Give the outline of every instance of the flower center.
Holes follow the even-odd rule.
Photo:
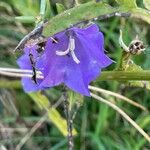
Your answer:
[[[75,51],[75,40],[71,35],[69,38],[69,42],[67,50],[63,51],[56,51],[56,55],[60,56],[64,56],[70,53],[74,61],[78,64],[80,63],[80,62],[76,55],[75,54],[74,49]]]

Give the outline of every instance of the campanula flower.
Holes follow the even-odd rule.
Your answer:
[[[24,89],[30,89],[31,91],[56,86],[62,83],[74,91],[87,96],[90,96],[88,85],[99,76],[102,69],[110,65],[112,61],[104,52],[104,38],[103,34],[99,30],[98,25],[93,24],[86,28],[81,28],[73,27],[64,31],[58,33],[48,39],[45,47],[43,59],[37,61],[36,67],[43,68],[39,70],[43,73],[44,79],[38,82],[38,83],[35,87],[33,82],[31,85],[27,84],[30,79],[23,79],[26,83],[24,82]],[[27,57],[23,56],[18,63],[23,70],[23,63],[22,59],[27,61]],[[31,65],[28,61],[24,68],[31,69]]]
[[[84,95],[88,96],[90,95],[89,93],[88,86],[91,81],[94,80],[100,75],[101,69],[106,67],[112,63],[112,60],[105,54],[104,53],[104,38],[97,25],[94,24],[86,28],[81,29],[75,27],[59,33],[53,36],[53,37],[57,42],[53,41],[50,37],[48,40],[45,49],[46,60],[46,64],[44,69],[43,72],[44,76],[44,80],[41,84],[41,86],[52,87],[60,84],[63,83],[70,88],[75,91]]]

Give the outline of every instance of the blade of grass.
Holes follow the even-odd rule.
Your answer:
[[[44,116],[43,114],[43,118],[42,116],[41,118],[32,128],[24,137],[16,147],[16,150],[20,150],[22,146],[26,143],[33,134],[46,120],[48,116],[47,117],[48,113],[47,111]],[[57,104],[53,105],[50,109],[49,107],[49,112],[51,108],[52,109],[53,107],[53,109],[57,107],[62,101],[62,99],[60,99],[55,103]]]
[[[53,108],[49,109],[50,105],[50,103],[48,99],[43,95],[39,93],[41,92],[37,92],[35,93],[28,93],[28,94],[35,102],[39,107],[40,108],[46,110],[48,113],[48,117],[53,124],[59,129],[64,136],[67,136],[67,125],[66,121],[60,114],[57,110]],[[76,135],[77,133],[75,129],[73,129],[73,135]],[[61,121],[61,125],[60,123]]]

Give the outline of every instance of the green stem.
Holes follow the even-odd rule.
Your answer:
[[[102,75],[96,80],[102,80],[100,81],[104,80],[106,81],[109,80],[124,81],[134,80],[143,81],[141,80],[150,81],[150,71],[146,71],[146,70],[144,71],[104,71],[100,74]]]
[[[40,9],[40,15],[42,18],[43,19],[45,14],[46,4],[46,0],[41,0]]]
[[[129,64],[129,62],[131,58],[132,55],[130,53],[123,51],[122,54],[121,58],[120,63],[117,68],[116,70],[119,71],[125,71]]]
[[[134,80],[141,81],[145,80],[146,81],[150,81],[150,71],[148,70],[144,70],[146,71],[103,71],[96,81],[106,81],[110,80],[109,81],[113,80],[120,81],[127,81]],[[21,84],[19,80],[8,80],[0,79],[0,88],[13,88],[17,89],[21,88]]]

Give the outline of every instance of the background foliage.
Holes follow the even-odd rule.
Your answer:
[[[75,149],[112,150],[131,150],[150,149],[149,143],[125,120],[117,113],[106,105],[97,102],[90,98],[82,97],[78,95],[72,94],[72,99],[77,101],[80,107],[73,110],[77,112],[74,122],[74,127],[78,133],[75,137]],[[38,94],[29,95],[24,93],[19,83],[13,79],[0,76],[0,129],[5,127],[14,129],[5,131],[0,130],[0,144],[5,145],[8,149],[13,150],[27,132],[45,113],[43,101],[46,102],[46,106],[48,107],[49,103],[53,104],[57,102],[62,93],[62,86],[47,90],[44,94],[49,98],[44,101],[44,98],[41,98],[40,109],[38,106],[33,100]],[[1,67],[17,67],[16,62],[17,56],[12,54],[12,52],[20,39],[34,28],[33,20],[39,15],[40,5],[40,1],[36,0],[0,0],[0,61]],[[119,33],[119,29],[122,28],[124,41],[128,44],[138,34],[146,46],[146,53],[136,56],[132,59],[144,69],[150,69],[150,52],[149,46],[150,42],[149,35],[150,29],[148,24],[140,20],[136,20],[132,18],[127,19],[114,17],[109,19],[95,22],[99,25],[105,36],[105,47],[110,57],[117,62],[107,69],[110,70],[116,68],[119,63],[122,53],[122,51],[118,43]],[[28,141],[23,148],[25,150],[29,149],[46,150],[50,150],[67,149],[67,141],[62,134],[65,134],[65,122],[64,126],[60,126],[64,120],[63,107],[61,103],[54,114],[50,117],[51,121],[47,119],[37,130]],[[95,83],[96,86],[116,92],[126,96],[145,106],[148,109],[150,109],[150,91],[145,88],[135,87],[129,87],[126,83],[114,81],[99,81]],[[150,133],[150,117],[149,113],[141,110],[122,101],[117,100],[113,97],[103,94],[102,96],[114,102],[126,112],[148,133]],[[51,0],[46,9],[46,16],[50,18],[56,15],[59,11],[73,7],[73,1],[61,0]],[[117,5],[113,0],[105,0],[105,2],[109,2],[112,6]],[[13,18],[16,16],[27,16],[22,20]],[[139,0],[137,3],[139,7],[144,7],[143,3]],[[117,0],[118,2],[127,4],[127,1],[123,1]],[[90,0],[82,0],[81,3],[84,3]],[[10,83],[8,87],[6,83]],[[66,6],[63,9],[62,5]],[[18,131],[17,128],[22,129]]]

